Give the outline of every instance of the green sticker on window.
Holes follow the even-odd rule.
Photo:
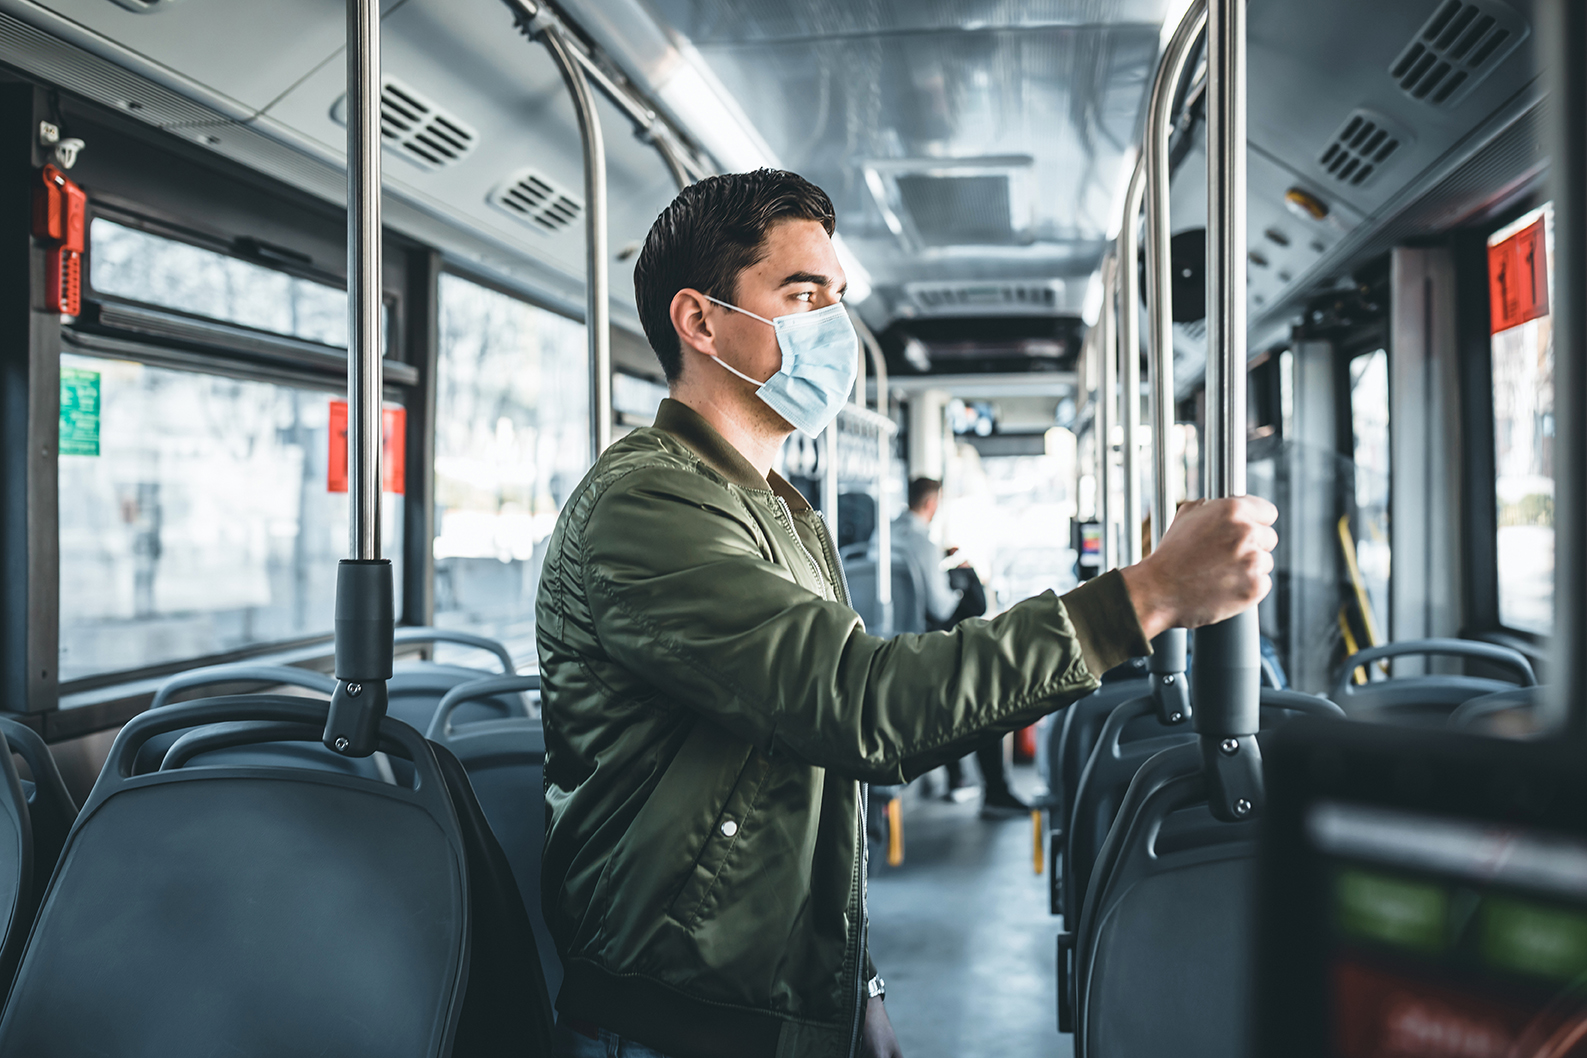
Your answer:
[[[1335,898],[1337,920],[1346,934],[1432,954],[1439,954],[1445,946],[1445,927],[1448,899],[1444,888],[1349,868],[1336,875]]]
[[[100,416],[101,376],[99,371],[62,367],[60,376],[59,451],[61,455],[99,456],[100,452]]]

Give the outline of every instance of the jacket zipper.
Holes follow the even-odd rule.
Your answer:
[[[827,579],[821,571],[817,561],[804,545],[794,525],[791,510],[784,499],[779,496],[774,496],[780,509],[783,514],[787,529],[801,552],[806,555],[807,560],[810,564],[818,582],[827,584]]]
[[[852,965],[854,969],[854,1003],[848,1058],[856,1058],[861,1037],[862,1019],[868,982],[865,977],[864,957],[866,948],[867,919],[868,843],[866,829],[869,786],[861,782],[859,789],[857,829],[857,869],[858,873],[856,926]],[[819,583],[828,583],[816,559],[805,546],[794,525],[791,510],[782,496],[774,496],[783,515],[786,528],[809,562]],[[847,605],[848,585],[840,563],[835,562],[828,544],[824,539],[823,549],[841,581],[842,601]],[[830,529],[824,536],[830,537]]]
[[[864,958],[867,945],[868,845],[868,837],[866,832],[869,786],[862,782],[859,786],[858,866],[859,872],[857,922],[855,933],[856,940],[854,952],[855,998],[851,1030],[851,1039],[848,1051],[849,1058],[856,1058],[861,1035],[862,1019],[868,982],[865,975]]]

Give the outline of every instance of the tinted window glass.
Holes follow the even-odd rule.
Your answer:
[[[1552,303],[1553,241],[1552,207],[1546,205],[1490,236],[1490,314],[1494,329],[1491,341],[1494,411],[1497,528],[1496,551],[1500,624],[1512,628],[1546,635],[1553,627],[1554,522],[1553,447],[1554,437],[1552,320],[1547,307]]]
[[[441,278],[436,427],[436,623],[476,631],[505,642],[519,661],[532,666],[535,653],[533,630],[535,594],[545,547],[564,501],[589,466],[587,352],[583,325],[452,275]]]
[[[1376,643],[1386,642],[1391,633],[1388,618],[1391,554],[1389,526],[1391,478],[1390,473],[1390,412],[1387,352],[1381,349],[1354,357],[1349,364],[1350,401],[1353,442],[1355,516],[1351,525],[1359,574],[1369,605],[1367,636]]]
[[[347,296],[340,288],[296,277],[254,263],[121,225],[103,218],[93,218],[90,230],[90,285],[94,291],[271,332],[342,347],[347,345]]]
[[[348,548],[348,496],[328,491],[329,407],[341,394],[67,354],[62,356],[63,394],[62,454],[59,461],[60,675],[62,680],[131,669],[331,631],[336,563]],[[383,553],[394,561],[400,594],[402,496],[387,494],[383,510]],[[86,414],[97,393],[97,424]]]

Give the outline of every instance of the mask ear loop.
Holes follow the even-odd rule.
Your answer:
[[[768,383],[757,380],[733,367],[721,359],[719,355],[712,354],[711,358],[720,366],[732,374],[757,387],[763,387]],[[732,311],[744,314],[767,324],[775,329],[775,324],[761,316],[711,296],[702,294],[707,300]]]

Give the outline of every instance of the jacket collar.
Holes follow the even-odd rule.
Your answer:
[[[809,510],[809,504],[802,495],[775,472],[765,479],[709,422],[687,405],[670,397],[661,401],[654,423],[655,428],[671,434],[697,455],[704,463],[731,483],[747,489],[771,491],[784,500],[793,511]]]

